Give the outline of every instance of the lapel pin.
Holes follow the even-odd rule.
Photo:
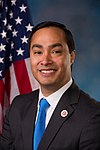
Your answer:
[[[66,117],[68,115],[68,111],[66,110],[62,110],[61,112],[61,116],[64,117]]]

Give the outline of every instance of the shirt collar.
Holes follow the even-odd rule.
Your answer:
[[[69,82],[65,84],[65,85],[55,92],[47,97],[45,97],[42,93],[41,88],[39,88],[39,102],[41,98],[45,98],[47,100],[51,107],[56,107],[56,106],[58,103],[61,97],[66,90],[71,86],[72,82],[72,77]]]

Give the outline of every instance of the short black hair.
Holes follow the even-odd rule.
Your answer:
[[[58,22],[50,21],[44,21],[46,22],[42,22],[33,27],[33,29],[30,35],[29,40],[29,47],[30,49],[31,39],[32,37],[35,32],[40,29],[47,27],[57,27],[63,30],[65,34],[66,38],[66,41],[69,48],[69,52],[71,53],[74,49],[75,51],[75,45],[74,41],[73,36],[70,30],[68,30],[64,24]]]

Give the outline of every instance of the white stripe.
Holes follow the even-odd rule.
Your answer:
[[[20,94],[19,91],[16,79],[14,69],[13,63],[12,66],[10,68],[10,73],[11,81],[11,85],[10,98],[10,104],[12,101],[16,95]]]
[[[31,71],[30,62],[30,58],[26,58],[28,59],[25,59],[25,62],[28,73],[30,82],[31,84],[32,90],[36,90],[37,89],[39,85],[35,78],[33,76]]]

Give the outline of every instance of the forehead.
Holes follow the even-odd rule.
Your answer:
[[[40,38],[47,37],[47,38],[50,37],[57,38],[61,38],[65,39],[65,33],[62,29],[58,27],[54,27],[50,26],[51,27],[46,27],[39,29],[32,35],[32,39],[42,37]]]

